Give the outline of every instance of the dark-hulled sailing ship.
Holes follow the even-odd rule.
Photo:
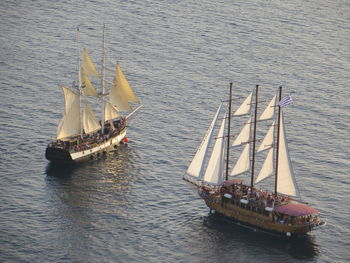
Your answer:
[[[82,57],[79,62],[78,84],[73,83],[72,88],[62,87],[64,98],[64,115],[59,123],[55,140],[51,142],[47,145],[45,156],[51,162],[65,163],[85,161],[94,158],[99,155],[116,148],[121,143],[129,141],[126,136],[127,122],[142,106],[139,100],[135,95],[121,69],[117,62],[115,75],[109,92],[106,92],[106,76],[104,33],[103,27],[103,45],[101,72],[98,72],[88,54],[87,50],[83,48]],[[102,107],[102,116],[100,121],[97,120],[93,111],[90,105],[90,100],[96,100]],[[101,88],[101,92],[97,92],[90,77],[100,82]],[[130,102],[134,102],[137,106],[133,109]],[[127,116],[122,116],[121,112],[129,113]],[[79,28],[77,32],[79,43]]]
[[[232,115],[231,111],[232,103],[232,82],[230,88],[230,97],[227,108],[222,119],[219,117],[223,103],[221,103],[207,132],[201,144],[187,170],[184,179],[196,185],[200,196],[211,210],[230,218],[243,225],[271,233],[288,236],[302,235],[326,223],[319,218],[320,211],[300,201],[300,195],[295,178],[288,149],[282,108],[291,102],[291,95],[282,98],[282,86],[272,99],[258,119],[258,84],[255,90],[255,102],[252,102],[254,91],[252,91],[238,109]],[[241,131],[235,138],[232,144],[230,143],[231,133],[231,117],[247,117],[245,123]],[[256,146],[257,123],[270,121],[269,128],[257,151]],[[265,191],[257,188],[256,184],[264,180],[274,174],[274,192]],[[230,149],[235,150],[239,147],[244,147],[231,172],[230,169]],[[266,152],[265,159],[258,174],[255,179],[256,157]],[[244,179],[234,177],[250,172],[250,182],[246,183]],[[213,135],[213,130],[219,118],[221,123],[217,136]],[[255,108],[254,113],[250,112],[253,104]],[[224,129],[227,124],[227,136]]]

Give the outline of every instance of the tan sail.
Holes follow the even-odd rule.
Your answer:
[[[86,49],[83,50],[82,66],[86,72],[87,75],[89,76],[93,76],[98,78],[100,77],[99,74],[95,68],[95,67],[93,63],[88,54]]]
[[[119,110],[127,111],[132,109],[131,108],[129,101],[131,101],[136,103],[140,103],[140,102],[135,95],[124,75],[119,64],[117,64],[116,70],[116,74],[114,80],[114,84],[110,92],[110,101],[112,104],[117,106]]]
[[[94,114],[91,108],[90,104],[86,103],[85,108],[83,116],[83,128],[86,134],[88,134],[100,129],[102,128],[96,119]]]
[[[80,116],[80,98],[79,94],[77,94],[65,87],[62,87],[62,88],[64,92],[65,106],[65,110],[64,117],[62,118],[58,127],[56,139],[62,139],[79,134],[80,134],[81,127]]]
[[[89,79],[88,76],[86,69],[83,67],[82,67],[80,72],[81,76],[81,90],[83,95],[88,96],[93,96],[97,97],[97,92],[96,90]]]
[[[106,121],[114,119],[120,117],[119,111],[110,103],[108,102],[105,103],[104,116],[104,120]]]

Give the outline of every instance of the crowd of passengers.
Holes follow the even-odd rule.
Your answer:
[[[221,195],[230,194],[232,198],[238,201],[242,199],[246,199],[253,205],[263,209],[266,207],[274,207],[275,205],[279,205],[287,203],[290,201],[290,198],[286,196],[276,195],[278,196],[272,195],[270,193],[253,188],[253,191],[251,191],[251,187],[241,183],[239,184],[235,184],[228,186],[222,186],[215,190]]]
[[[276,196],[266,192],[253,188],[253,192],[251,192],[251,187],[241,183],[239,184],[235,184],[228,186],[221,186],[213,192],[213,188],[209,186],[203,186],[202,188],[208,195],[213,196],[221,197],[227,194],[231,195],[233,200],[234,200],[239,204],[241,199],[245,199],[249,201],[249,205],[261,209],[264,211],[266,207],[272,208],[280,205],[287,204],[291,199],[290,197],[278,195]],[[272,222],[278,222],[282,224],[296,224],[311,223],[318,224],[319,220],[317,216],[311,216],[313,215],[297,217],[279,214],[277,213],[272,213]]]
[[[109,121],[105,122],[103,134],[101,129],[93,133],[87,134],[83,133],[83,138],[79,135],[73,137],[68,141],[58,140],[50,144],[49,146],[52,147],[65,149],[71,151],[83,151],[91,148],[99,144],[104,142],[117,135],[125,128],[126,122],[125,117],[115,121]],[[101,120],[100,123],[101,125]]]

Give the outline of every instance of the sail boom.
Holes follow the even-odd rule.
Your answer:
[[[139,111],[143,106],[144,105],[140,105],[137,107],[130,113],[125,117],[127,121],[133,118]]]

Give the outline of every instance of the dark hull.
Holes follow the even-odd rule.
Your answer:
[[[45,156],[48,161],[55,163],[75,163],[87,161],[91,160],[99,156],[99,155],[107,153],[109,151],[116,149],[119,144],[123,142],[123,140],[126,135],[126,128],[121,133],[99,144],[97,144],[90,148],[78,151],[70,151],[61,147],[55,147],[48,145],[46,149]]]
[[[45,155],[46,159],[52,162],[63,163],[72,163],[74,162],[71,157],[71,156],[68,150],[58,148],[50,147],[49,146],[46,148]]]

